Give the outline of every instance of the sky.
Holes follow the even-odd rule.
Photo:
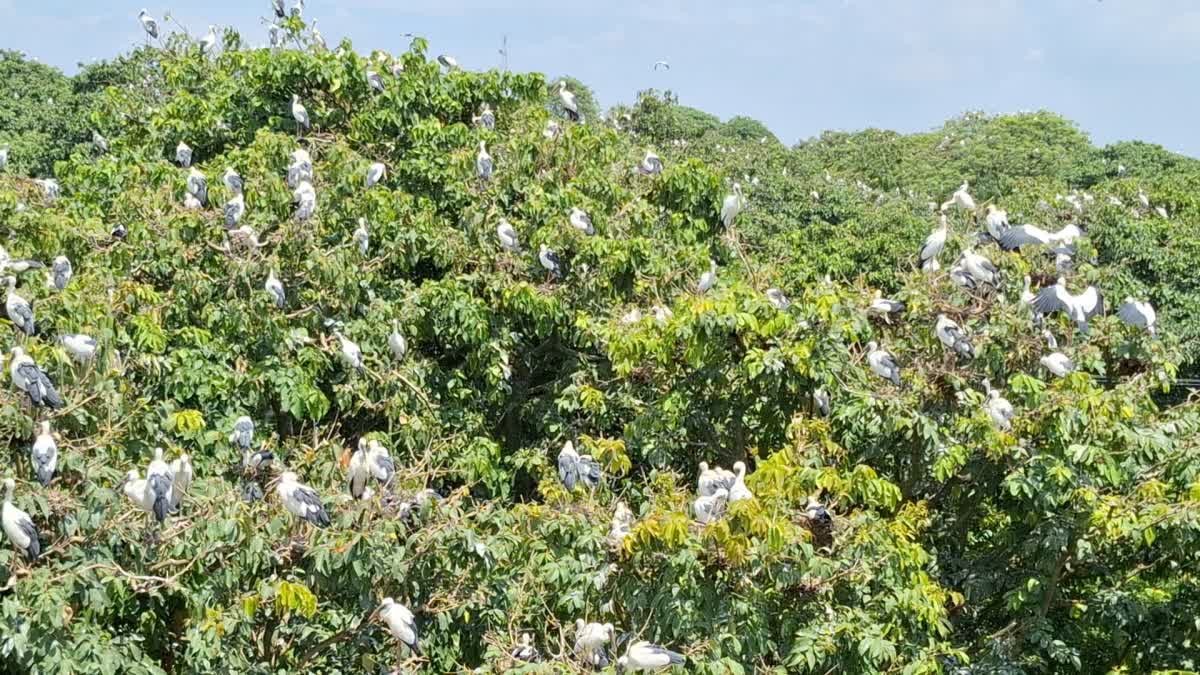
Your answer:
[[[1072,119],[1098,144],[1135,139],[1158,143],[1178,152],[1200,158],[1200,0],[613,0],[586,3],[567,0],[307,0],[305,12],[331,44],[349,36],[357,50],[403,51],[412,32],[430,40],[430,54],[452,53],[466,69],[501,67],[500,47],[507,36],[509,69],[571,75],[592,86],[602,107],[632,102],[640,89],[672,90],[682,102],[723,118],[742,114],[762,121],[788,144],[828,131],[875,127],[907,132],[927,130],[968,109],[995,113],[1048,109]],[[136,15],[143,6],[161,21],[169,13],[196,36],[210,24],[237,28],[251,45],[266,42],[261,17],[269,15],[269,0],[180,0],[170,5],[158,0],[0,0],[0,44],[73,73],[77,64],[128,50],[143,38]],[[670,71],[652,69],[658,59],[670,62]]]

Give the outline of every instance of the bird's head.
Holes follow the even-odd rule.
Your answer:
[[[4,486],[6,491],[10,496],[15,487],[15,483],[14,479],[10,478],[6,478],[4,481]]]
[[[744,474],[746,469],[745,463],[741,461],[737,461],[733,466],[734,471],[739,474]]]
[[[709,467],[708,463],[704,461],[701,461],[698,466],[699,470],[703,473],[703,472],[708,471]]]
[[[16,288],[16,278],[13,276],[5,276],[5,284],[11,289]]]
[[[283,471],[279,477],[281,482],[298,482],[298,477],[296,473],[292,471]]]
[[[159,447],[155,447],[153,453],[155,461],[161,461],[163,458],[163,448]]]
[[[42,435],[50,435],[50,421],[43,421],[40,425]]]
[[[877,350],[879,344],[875,341],[870,341],[867,345],[867,349],[869,352]]]
[[[622,656],[617,659],[617,673],[623,673],[626,671],[628,664],[628,656]]]

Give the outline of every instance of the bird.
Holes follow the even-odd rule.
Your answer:
[[[700,496],[712,496],[718,489],[724,489],[728,492],[732,488],[736,478],[735,474],[718,466],[711,469],[706,461],[698,464],[699,472],[697,483],[697,491]]]
[[[487,152],[485,142],[481,140],[479,143],[479,149],[476,160],[475,165],[477,177],[486,182],[492,178],[494,168],[494,164],[492,158]]]
[[[214,25],[210,25],[208,33],[201,39],[199,44],[201,54],[205,54],[211,51],[217,42],[216,28]]]
[[[224,219],[224,228],[231,229],[238,225],[246,210],[244,195],[240,193],[236,193],[223,207]]]
[[[1051,372],[1058,377],[1065,377],[1075,370],[1075,365],[1070,358],[1060,352],[1054,352],[1044,356],[1040,359],[1040,363]]]
[[[1156,327],[1157,317],[1155,310],[1149,301],[1143,301],[1127,296],[1118,309],[1117,315],[1124,323],[1147,331],[1151,337],[1156,337],[1157,331]]]
[[[298,221],[304,222],[310,219],[315,212],[317,207],[316,196],[315,190],[310,182],[306,180],[302,180],[293,193],[293,200],[297,203],[297,207],[295,216]]]
[[[421,654],[418,643],[418,633],[413,613],[404,605],[396,602],[392,598],[388,597],[383,599],[382,603],[379,609],[379,616],[385,624],[392,636],[405,646],[414,654]]]
[[[20,346],[12,348],[10,367],[10,374],[13,384],[19,389],[27,394],[32,405],[36,407],[41,406],[57,409],[64,407],[64,403],[57,390],[47,375]]]
[[[726,196],[723,201],[720,213],[721,224],[726,228],[730,228],[733,224],[737,216],[743,208],[745,203],[740,183],[734,182],[732,188],[732,193]]]
[[[152,498],[152,511],[155,518],[159,523],[163,522],[171,509],[173,498],[173,477],[170,466],[163,459],[163,451],[162,447],[155,447],[154,456],[146,471],[146,477],[147,488]]]
[[[205,205],[190,192],[185,192],[183,205],[185,209],[192,210],[201,210]]]
[[[666,70],[670,70],[670,64],[665,60],[659,60],[654,63],[652,69],[657,71],[661,68]]]
[[[327,50],[327,44],[321,33],[317,27],[317,20],[313,19],[310,29],[311,36],[311,40],[314,46],[314,50]]]
[[[382,78],[380,74],[374,70],[368,69],[366,72],[366,81],[373,91],[378,92],[382,92],[386,89]]]
[[[179,145],[175,145],[175,161],[181,168],[191,168],[192,164],[192,146],[180,141]]]
[[[987,394],[987,400],[984,405],[985,410],[994,424],[1002,430],[1007,431],[1011,430],[1011,420],[1015,415],[1014,409],[1010,402],[1002,396],[1000,391],[992,388],[990,381],[985,379],[983,385]]]
[[[620,323],[624,325],[632,325],[638,323],[644,318],[644,314],[640,308],[634,307],[621,317]]]
[[[94,338],[85,334],[65,334],[59,337],[59,341],[71,357],[78,363],[83,364],[90,362],[97,350],[98,344]]]
[[[107,139],[97,131],[93,129],[92,136],[92,142],[96,149],[101,153],[106,153],[109,149],[109,145]]]
[[[240,416],[235,421],[229,439],[230,443],[243,450],[249,450],[253,443],[253,438],[255,430],[255,425],[252,419],[247,416]]]
[[[829,393],[823,389],[817,389],[812,392],[812,397],[815,410],[823,417],[828,417],[831,413],[831,401]]]
[[[1018,250],[1024,246],[1035,245],[1057,245],[1061,247],[1069,247],[1082,235],[1082,231],[1077,225],[1068,224],[1056,232],[1050,232],[1033,225],[1026,224],[1009,228],[996,239],[1003,250]]]
[[[366,486],[371,474],[368,455],[368,446],[366,438],[360,438],[356,448],[351,455],[347,471],[350,493],[353,499],[360,500],[368,498],[370,493]]]
[[[188,453],[183,453],[169,464],[172,477],[171,506],[172,511],[177,510],[183,498],[190,488],[194,475],[194,471]]]
[[[360,373],[364,371],[364,367],[361,350],[358,344],[350,340],[340,333],[335,331],[334,335],[338,338],[340,345],[340,356],[345,364]]]
[[[233,229],[227,231],[226,236],[228,240],[225,246],[228,251],[231,244],[240,248],[248,250],[252,252],[264,246],[264,245],[258,238],[253,228],[248,225],[242,225],[241,227]]]
[[[1157,215],[1164,219],[1168,219],[1168,212],[1166,208],[1162,206],[1155,207],[1155,211]]]
[[[395,360],[404,360],[408,348],[407,341],[400,329],[399,320],[393,320],[393,329],[388,338],[388,344],[390,352]]]
[[[535,662],[541,657],[536,647],[532,643],[530,633],[523,633],[519,644],[514,648],[510,654],[513,659],[525,662]]]
[[[52,203],[57,200],[60,194],[60,186],[56,179],[35,179],[34,182],[42,187],[44,196],[48,202]]]
[[[149,488],[147,480],[139,478],[139,472],[135,469],[130,469],[127,473],[121,484],[123,494],[142,511],[148,514],[153,513],[154,503],[154,497]]]
[[[714,286],[716,282],[717,263],[714,260],[710,259],[709,269],[702,273],[697,283],[697,293],[704,294]]]
[[[49,486],[57,466],[58,450],[56,440],[50,430],[50,421],[41,421],[40,432],[35,439],[31,449],[31,457],[35,475],[43,487]]]
[[[660,305],[656,305],[651,308],[651,312],[654,317],[656,323],[661,326],[666,325],[673,317],[673,313],[670,308]]]
[[[223,183],[227,190],[235,194],[242,194],[244,189],[244,181],[238,172],[231,167],[227,167],[222,176]]]
[[[497,226],[496,231],[502,249],[511,252],[520,252],[520,245],[518,235],[513,226],[506,220],[502,218]]]
[[[565,114],[572,121],[579,122],[581,118],[579,112],[575,94],[568,90],[568,86],[566,80],[559,80],[558,84],[559,88],[558,95]]]
[[[65,289],[73,274],[73,270],[70,261],[66,256],[60,255],[55,258],[52,262],[51,268],[48,273],[47,284],[48,287],[61,291]]]
[[[352,240],[357,246],[361,255],[365,256],[368,254],[370,243],[370,237],[366,219],[364,218],[359,218],[357,227],[352,234]]]
[[[613,546],[620,546],[631,532],[631,529],[634,522],[634,516],[624,501],[618,501],[615,508],[608,537],[608,542]]]
[[[8,145],[0,146],[0,171],[3,171],[6,167],[8,163],[10,148]]]
[[[565,271],[561,260],[557,253],[542,243],[539,250],[539,263],[549,274],[554,279],[562,279],[565,275]]]
[[[320,528],[328,527],[331,523],[330,518],[317,493],[310,487],[299,482],[297,474],[291,471],[283,471],[276,487],[277,494],[284,508],[291,514],[296,517]]]
[[[310,120],[308,112],[304,105],[302,104],[298,95],[292,94],[291,109],[292,115],[297,124],[299,129],[308,130],[310,127]]]
[[[1064,277],[1059,277],[1054,285],[1041,289],[1030,303],[1038,314],[1047,315],[1060,310],[1075,322],[1080,331],[1086,334],[1089,330],[1089,319],[1104,312],[1103,294],[1094,286],[1089,286],[1083,293],[1076,295],[1068,292]]]
[[[699,495],[693,502],[693,510],[696,520],[702,524],[706,524],[718,520],[724,515],[725,507],[729,498],[729,492],[726,488],[720,487],[710,496]]]
[[[446,54],[442,54],[437,57],[438,63],[449,72],[458,69],[459,65],[457,61],[453,56]]]
[[[582,619],[576,619],[576,640],[574,646],[574,651],[590,665],[599,665],[595,660],[597,656],[602,657],[607,665],[607,658],[603,656],[604,647],[611,641],[615,629],[612,623],[601,624],[593,622],[587,623]]]
[[[755,499],[753,494],[744,483],[746,467],[744,462],[738,461],[734,465],[735,476],[732,487],[728,490],[730,503],[735,502]]]
[[[276,307],[280,309],[284,308],[286,301],[286,296],[284,288],[281,281],[276,276],[274,270],[271,270],[265,283],[264,288],[271,297]]]
[[[395,465],[387,448],[374,438],[368,441],[368,452],[367,457],[370,474],[377,482],[386,487],[390,486],[395,473]]]
[[[13,259],[3,247],[0,247],[0,271],[10,271],[16,274],[20,274],[30,270],[42,269],[44,266],[41,262],[31,259]]]
[[[571,226],[587,235],[593,235],[595,231],[591,217],[584,211],[577,207],[572,207],[570,212],[569,219]]]
[[[664,669],[685,664],[686,660],[683,655],[654,644],[644,641],[638,641],[628,647],[625,655],[620,657],[617,661],[617,671],[651,671]]]
[[[1137,197],[1139,202],[1143,208],[1150,208],[1150,201],[1148,196],[1143,189],[1139,189]]]
[[[974,278],[970,276],[960,262],[953,266],[949,273],[949,277],[954,284],[962,288],[969,290],[975,290],[977,285]]]
[[[809,529],[813,536],[813,543],[817,549],[828,548],[833,545],[833,519],[826,506],[814,498],[810,496],[806,505],[805,514]]]
[[[26,300],[15,292],[16,279],[13,275],[5,278],[8,289],[5,306],[7,316],[17,329],[29,336],[35,335],[36,330],[36,323],[32,308]]]
[[[999,279],[999,271],[991,261],[985,257],[976,253],[972,249],[968,248],[962,252],[959,262],[963,269],[975,282],[995,287]]]
[[[291,161],[288,168],[287,179],[288,187],[294,190],[298,189],[303,182],[311,183],[314,179],[312,158],[309,153],[303,148],[299,148],[291,153]]]
[[[953,321],[949,319],[943,314],[938,314],[935,326],[935,335],[944,346],[962,356],[973,358],[975,354],[972,344],[964,331]]]
[[[900,370],[893,357],[890,353],[879,348],[877,342],[872,341],[867,344],[868,363],[871,370],[881,378],[889,380],[896,386],[901,386]]]
[[[138,18],[148,36],[153,39],[158,39],[159,35],[159,30],[156,20],[148,14],[147,10],[143,9],[139,12]]]
[[[187,192],[193,196],[200,202],[202,206],[206,206],[208,201],[208,187],[207,180],[203,173],[194,167],[189,167],[189,174],[187,178],[186,185]]]
[[[473,122],[478,126],[491,131],[495,129],[495,114],[487,103],[483,103],[479,115],[473,117]]]
[[[934,272],[941,268],[938,258],[944,248],[948,233],[948,219],[942,212],[939,216],[939,224],[924,241],[919,252],[919,263],[922,270],[926,272]]]
[[[284,19],[287,15],[284,5],[284,0],[272,0],[272,6],[276,19]]]
[[[651,150],[647,150],[643,159],[636,169],[643,175],[658,175],[662,173],[663,169],[663,164],[658,155]]]
[[[968,191],[970,185],[965,181],[953,194],[950,200],[942,204],[940,210],[944,211],[951,206],[955,206],[970,211],[974,211],[977,207],[975,201]]]
[[[782,311],[787,309],[790,305],[790,301],[784,293],[779,288],[770,288],[765,291],[765,295],[771,305],[776,309]]]
[[[985,221],[988,234],[996,241],[1000,241],[1009,228],[1008,214],[1006,210],[1002,210],[989,203],[986,208],[987,212]]]
[[[898,315],[904,311],[906,306],[903,302],[881,297],[881,291],[875,290],[872,302],[867,309],[868,316],[877,316],[883,318],[885,322],[890,323],[890,320],[893,315]]]
[[[375,185],[385,178],[386,174],[386,168],[384,164],[380,162],[375,162],[370,164],[366,173],[366,187],[369,188]]]
[[[4,480],[5,494],[3,504],[0,508],[0,524],[10,542],[30,561],[36,561],[41,552],[41,545],[37,528],[28,514],[13,504],[12,500],[15,487],[15,482],[11,477]]]
[[[594,488],[599,484],[601,477],[600,465],[589,455],[579,455],[575,449],[572,441],[568,440],[564,444],[558,456],[558,471],[561,483],[571,492],[577,484],[582,484],[588,488]]]

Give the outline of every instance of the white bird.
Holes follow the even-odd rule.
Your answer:
[[[15,293],[16,277],[8,276],[4,279],[8,286],[8,290],[5,305],[6,312],[9,319],[17,329],[30,336],[36,332],[36,326],[34,314],[31,306],[24,298]]]
[[[940,210],[944,211],[951,206],[955,206],[970,211],[974,211],[977,207],[975,201],[968,191],[969,187],[968,182],[964,181],[957,191],[954,192],[950,200],[942,204]]]
[[[867,344],[868,363],[871,370],[880,377],[888,380],[897,386],[901,386],[900,370],[893,356],[888,352],[879,348],[875,340]]]
[[[283,19],[287,16],[284,5],[284,0],[272,0],[272,6],[276,19]]]
[[[370,164],[366,173],[366,187],[369,188],[375,185],[385,178],[386,174],[386,168],[384,164],[380,162],[375,162]]]
[[[641,321],[644,317],[644,315],[640,308],[634,307],[621,317],[620,323],[624,325],[632,325]]]
[[[714,260],[710,259],[710,264],[709,269],[701,274],[697,284],[697,293],[704,294],[715,285],[716,281],[717,264]]]
[[[475,165],[477,177],[484,181],[489,181],[492,177],[494,169],[494,163],[491,156],[487,153],[485,141],[479,141],[479,150],[477,156]]]
[[[769,288],[765,293],[765,295],[772,306],[778,310],[782,311],[787,309],[790,305],[790,301],[784,293],[779,288]]]
[[[146,33],[153,39],[158,39],[159,35],[159,30],[156,20],[148,14],[147,10],[143,9],[139,12],[138,18]]]
[[[93,129],[92,136],[92,140],[93,144],[100,153],[108,152],[109,146],[107,139],[97,131]]]
[[[201,39],[199,43],[201,54],[205,54],[211,51],[217,41],[216,28],[214,25],[210,25],[208,33]]]
[[[1050,232],[1034,225],[1026,224],[1009,228],[997,238],[1002,250],[1016,250],[1029,245],[1057,245],[1061,247],[1069,247],[1074,244],[1075,240],[1082,236],[1082,231],[1077,225],[1068,224],[1056,232]]]
[[[670,64],[665,60],[660,60],[655,62],[653,66],[653,70],[657,70],[661,68],[666,70],[670,70]]]
[[[949,273],[949,277],[954,284],[962,288],[970,290],[974,290],[977,285],[973,277],[967,273],[961,263],[957,263],[951,269]]]
[[[744,207],[745,201],[740,183],[734,182],[732,188],[733,192],[724,198],[720,214],[721,221],[724,227],[728,228],[732,226],[737,216]]]
[[[0,146],[0,171],[2,171],[6,168],[8,161],[10,148],[8,145]]]
[[[1056,376],[1061,377],[1065,377],[1075,370],[1075,365],[1066,355],[1060,352],[1054,352],[1044,356],[1040,359],[1040,363]]]
[[[366,72],[366,80],[373,91],[379,92],[383,92],[385,88],[384,83],[380,74],[374,70],[368,69]]]
[[[1150,201],[1148,195],[1140,188],[1137,196],[1139,201],[1139,202],[1143,208],[1150,208]]]
[[[631,533],[631,529],[634,522],[634,515],[623,500],[618,502],[615,508],[608,537],[609,544],[613,546],[620,546],[626,537]]]
[[[296,214],[295,216],[297,220],[303,222],[308,220],[314,214],[317,207],[316,194],[315,190],[310,182],[306,180],[302,180],[293,192],[293,199],[297,204]]]
[[[44,371],[19,346],[12,349],[10,368],[10,376],[13,383],[18,389],[26,393],[34,407],[43,406],[53,409],[62,409],[64,403],[58,392]]]
[[[570,212],[569,221],[571,226],[587,235],[593,235],[595,231],[591,217],[584,211],[576,207],[572,207]]]
[[[823,417],[828,417],[831,413],[831,401],[829,393],[823,389],[817,389],[812,392],[812,397],[815,410]]]
[[[656,305],[651,308],[651,311],[657,324],[661,326],[666,325],[673,317],[673,313],[670,308],[660,305]]]
[[[84,334],[65,334],[59,337],[60,342],[71,357],[77,362],[81,364],[85,364],[91,361],[97,351],[98,345],[97,341],[91,336]]]
[[[190,168],[192,165],[192,146],[180,141],[179,145],[175,145],[175,161],[181,168]]]
[[[229,438],[230,443],[243,450],[249,450],[253,443],[253,438],[255,430],[255,425],[252,419],[247,416],[240,416],[235,422]]]
[[[239,224],[246,211],[245,199],[243,193],[236,193],[224,206],[223,210],[224,216],[224,225],[226,229],[231,229]]]
[[[1141,301],[1127,296],[1118,310],[1117,315],[1124,323],[1147,331],[1152,337],[1156,337],[1156,328],[1157,318],[1155,310],[1149,301]]]
[[[636,169],[643,175],[658,175],[662,173],[663,169],[663,163],[657,154],[648,149],[643,159]]]
[[[222,176],[223,183],[227,190],[235,194],[242,194],[244,189],[244,181],[238,172],[231,167],[227,167]]]
[[[710,468],[707,462],[701,462],[698,466],[699,470],[697,481],[697,491],[700,496],[712,496],[719,489],[731,490],[736,479],[736,474],[718,467]]]
[[[348,476],[350,493],[353,499],[358,500],[369,498],[370,492],[367,488],[367,483],[371,475],[368,452],[368,446],[366,438],[359,438],[357,447],[353,452],[350,459],[347,472]]]
[[[284,288],[281,281],[276,276],[274,270],[271,270],[265,283],[264,288],[271,297],[276,307],[280,309],[284,308],[286,301],[286,296]]]
[[[582,657],[589,665],[599,665],[596,659],[597,655],[603,658],[603,648],[611,641],[615,629],[612,623],[601,624],[593,622],[588,624],[582,619],[576,619],[576,639],[574,647],[576,653]],[[608,659],[604,658],[605,665]]]
[[[328,527],[331,522],[329,516],[318,495],[312,488],[299,482],[296,474],[290,471],[286,471],[281,474],[279,482],[276,487],[277,494],[284,508],[294,516],[321,528]]]
[[[40,432],[36,437],[31,449],[32,464],[36,477],[43,487],[49,486],[57,467],[58,451],[56,440],[51,432],[49,421],[42,421]]]
[[[972,344],[964,331],[953,321],[949,319],[943,314],[938,314],[935,326],[935,334],[945,347],[964,357],[973,358],[975,354]]]
[[[534,662],[541,658],[537,649],[532,643],[530,633],[523,633],[520,642],[512,651],[510,655],[516,660],[526,662]]]
[[[5,494],[3,504],[0,508],[0,524],[10,542],[30,561],[36,561],[41,552],[41,545],[37,528],[28,514],[14,505],[12,501],[15,484],[13,479],[9,478],[4,480]]]
[[[753,494],[744,483],[746,467],[744,462],[739,461],[734,464],[734,469],[735,475],[732,486],[729,490],[729,502],[735,502],[755,499]]]
[[[406,646],[415,654],[420,654],[418,643],[418,634],[414,615],[405,605],[395,602],[391,597],[383,599],[379,612],[380,617],[387,627],[392,636]]]
[[[195,197],[200,202],[202,206],[207,205],[208,199],[208,187],[207,180],[203,173],[194,167],[190,167],[188,176],[186,182],[186,188],[187,192]]]
[[[702,524],[706,524],[718,520],[723,516],[729,495],[728,490],[723,487],[717,489],[711,496],[700,495],[693,501],[693,511],[696,520]]]
[[[924,241],[919,253],[919,263],[922,270],[926,272],[934,272],[941,268],[938,258],[944,248],[948,234],[948,221],[946,216],[943,212],[939,217],[939,224]]]
[[[996,286],[999,278],[999,271],[991,261],[985,257],[976,253],[970,248],[963,250],[959,261],[963,269],[976,283]]]
[[[388,338],[388,345],[394,359],[401,360],[405,358],[408,348],[406,339],[399,327],[399,320],[393,320],[393,329]]]
[[[152,513],[158,522],[163,522],[171,509],[173,501],[173,477],[170,466],[163,459],[163,451],[162,447],[155,447],[154,456],[146,471],[146,486],[151,499]]]
[[[368,441],[368,464],[371,476],[379,483],[386,487],[390,485],[395,474],[395,466],[387,448],[374,438]]]
[[[882,317],[888,324],[892,315],[897,315],[905,311],[906,306],[903,302],[882,297],[881,292],[877,290],[873,293],[872,303],[867,307],[867,315]]]
[[[340,345],[340,356],[342,360],[347,366],[352,368],[361,373],[364,369],[361,350],[358,344],[350,340],[339,332],[335,331],[334,335],[338,338]]]
[[[16,274],[20,274],[30,270],[40,269],[44,267],[43,263],[30,259],[12,259],[4,248],[0,246],[0,271],[10,271]]]
[[[993,239],[999,241],[1007,231],[1010,226],[1007,211],[1002,210],[991,204],[987,204],[986,224],[987,230]]]
[[[483,103],[479,115],[473,117],[473,122],[478,126],[480,126],[490,131],[494,130],[496,121],[494,113],[488,104]]]
[[[446,54],[442,54],[437,57],[437,60],[440,65],[445,68],[447,72],[455,70],[459,68],[459,65],[457,61],[453,56]]]
[[[306,130],[310,129],[310,120],[308,112],[304,105],[301,103],[298,95],[293,94],[292,98],[291,107],[292,115],[299,128]]]
[[[369,253],[370,239],[366,218],[359,218],[357,227],[352,234],[352,240],[357,246],[361,255],[365,256]]]
[[[539,251],[539,262],[544,269],[550,274],[552,278],[561,279],[566,275],[561,260],[556,252],[545,245],[541,243]]]
[[[321,33],[317,27],[317,21],[315,18],[312,22],[310,30],[311,36],[311,40],[314,46],[314,50],[327,50],[327,44]]]
[[[1089,319],[1104,312],[1103,296],[1095,286],[1090,286],[1082,293],[1078,295],[1071,294],[1067,289],[1065,279],[1060,277],[1054,285],[1041,289],[1031,303],[1037,314],[1046,315],[1060,310],[1074,321],[1079,329],[1086,334],[1089,330]]]
[[[1014,409],[1010,402],[1002,396],[1000,391],[992,388],[989,380],[984,379],[983,384],[988,397],[984,407],[990,418],[997,427],[1008,432],[1011,428],[1011,420],[1015,415]]]
[[[51,178],[49,179],[35,179],[34,182],[42,188],[44,196],[48,202],[52,203],[56,201],[60,194],[60,186],[56,179]]]
[[[142,511],[148,514],[153,513],[154,503],[154,495],[150,490],[147,480],[139,478],[139,472],[135,469],[129,469],[121,485],[123,494]]]
[[[558,456],[557,464],[560,481],[571,492],[576,484],[582,484],[589,489],[597,487],[601,479],[601,470],[599,464],[589,455],[579,455],[575,449],[572,441],[568,440],[564,444]]]
[[[312,156],[303,148],[298,148],[291,153],[291,161],[289,164],[287,181],[289,188],[295,190],[304,182],[310,183],[314,180]]]
[[[518,235],[513,226],[506,220],[501,218],[496,229],[497,236],[503,249],[510,252],[520,252],[520,247]]]
[[[659,670],[685,664],[686,660],[683,655],[645,641],[638,641],[629,646],[625,655],[617,660],[618,672],[627,671],[648,671]]]
[[[580,116],[575,94],[569,91],[565,80],[560,80],[558,95],[565,113],[571,121],[580,122]]]
[[[183,204],[184,208],[190,210],[199,210],[205,207],[191,192],[185,192]]]
[[[172,477],[172,491],[171,506],[172,510],[176,510],[189,490],[194,476],[194,471],[188,454],[184,453],[170,463],[170,469]]]
[[[1166,219],[1168,218],[1168,213],[1164,206],[1155,207],[1155,211],[1161,218]]]

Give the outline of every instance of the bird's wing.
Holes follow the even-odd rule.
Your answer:
[[[1033,225],[1026,224],[1010,228],[1001,234],[998,241],[1004,250],[1014,250],[1026,245],[1047,244],[1052,240],[1052,236],[1044,230]]]
[[[1103,313],[1104,307],[1102,295],[1095,286],[1091,286],[1075,299],[1083,310],[1086,319]]]
[[[939,230],[929,235],[926,239],[919,254],[921,263],[936,257],[943,251],[946,241],[946,237],[945,233]]]
[[[1139,310],[1135,303],[1131,302],[1125,302],[1120,305],[1117,313],[1119,318],[1124,322],[1131,325],[1140,326],[1145,325],[1147,318]]]
[[[1058,285],[1041,289],[1030,303],[1039,314],[1050,314],[1056,311],[1068,311],[1068,305],[1058,293]]]
[[[560,453],[558,460],[558,470],[560,479],[568,490],[572,490],[578,477],[577,459],[568,454],[564,454]]]
[[[35,363],[27,362],[17,367],[16,371],[19,376],[31,385],[34,385],[41,380],[42,374],[40,370]]]

